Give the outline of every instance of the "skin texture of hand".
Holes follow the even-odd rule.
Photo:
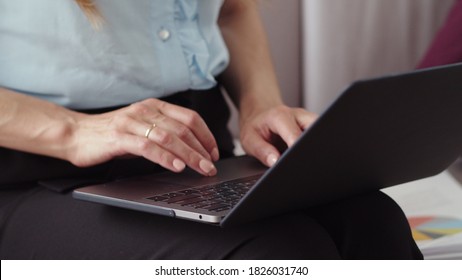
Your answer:
[[[242,146],[246,153],[255,157],[269,167],[275,164],[279,158],[281,146],[291,147],[300,136],[302,132],[310,126],[317,119],[316,115],[300,108],[290,108],[286,106],[280,105],[267,110],[258,112],[241,119],[240,124],[241,129],[240,136]]]
[[[175,172],[181,172],[187,166],[205,176],[214,176],[217,172],[212,162],[218,160],[219,156],[216,141],[203,120],[196,112],[155,99],[149,99],[118,110],[99,115],[91,115],[81,114],[77,116],[73,132],[73,136],[69,157],[72,163],[81,167],[93,165],[107,161],[113,158],[128,155],[141,156]],[[147,132],[151,127],[151,131],[146,138]]]

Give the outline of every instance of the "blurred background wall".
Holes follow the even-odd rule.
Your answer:
[[[291,106],[302,106],[314,112],[321,113],[341,92],[351,82],[358,79],[399,72],[413,69],[429,44],[435,33],[441,25],[454,0],[260,0],[260,10],[267,33],[277,74],[285,102]],[[236,116],[235,117],[230,126],[237,136]]]
[[[345,87],[354,80],[403,71],[412,70],[420,59],[444,19],[454,0],[302,0],[301,21],[302,28],[303,72],[303,105],[307,108],[316,112],[322,112]],[[293,5],[292,0],[282,2]]]

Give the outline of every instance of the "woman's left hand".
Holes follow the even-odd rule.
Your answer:
[[[286,147],[291,147],[300,136],[303,131],[313,124],[317,118],[316,114],[307,111],[301,108],[292,108],[282,105],[280,105],[273,108],[253,113],[245,117],[241,117],[240,124],[240,138],[243,149],[246,153],[255,157],[264,164],[270,167],[280,158],[280,151],[277,147],[284,143]]]
[[[255,157],[268,166],[272,166],[281,156],[277,145],[281,143],[291,147],[303,130],[309,127],[318,116],[299,108],[290,108],[283,105],[281,94],[272,62],[268,44],[259,12],[258,1],[226,0],[221,9],[218,23],[230,54],[230,62],[227,68],[220,76],[220,81],[239,110],[240,118],[240,137],[241,143],[246,153]]]

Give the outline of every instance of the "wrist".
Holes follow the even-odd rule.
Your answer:
[[[71,162],[73,162],[73,155],[75,150],[77,139],[76,135],[77,125],[79,115],[80,114],[66,109],[65,113],[61,111],[60,117],[54,118],[52,122],[50,122],[49,128],[43,136],[42,140],[48,148],[48,150],[43,152],[44,154],[64,160]]]
[[[282,100],[278,91],[274,92],[267,90],[261,90],[259,91],[253,91],[248,94],[242,94],[240,99],[239,106],[239,116],[241,121],[245,121],[250,118],[252,118],[257,115],[261,113],[272,109],[284,105]]]

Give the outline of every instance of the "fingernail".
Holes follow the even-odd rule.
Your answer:
[[[217,148],[213,148],[212,152],[211,153],[212,159],[213,161],[217,161],[219,158],[219,152]]]
[[[269,166],[271,167],[272,166],[277,162],[278,158],[275,154],[272,154],[268,155],[266,160],[268,165]]]
[[[298,139],[298,137],[296,137],[291,139],[290,139],[287,144],[288,144],[288,148],[289,147],[293,146]]]
[[[204,159],[200,161],[199,165],[202,171],[208,175],[210,176],[214,176],[216,173],[216,169],[214,165],[209,161]]]
[[[184,162],[178,159],[174,159],[173,161],[173,165],[176,170],[178,171],[182,171],[185,167],[186,166]]]

